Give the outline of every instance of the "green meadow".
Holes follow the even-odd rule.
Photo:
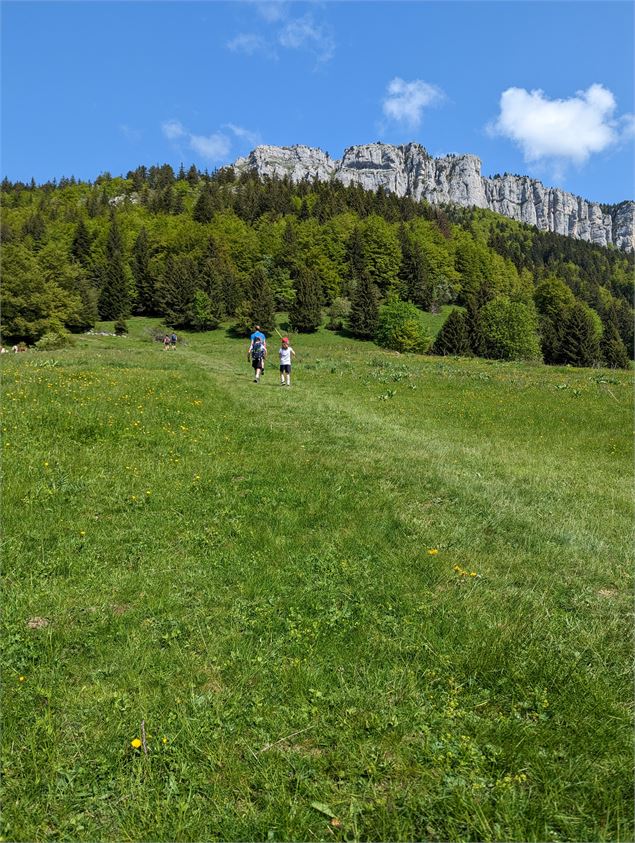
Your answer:
[[[151,320],[136,319],[127,338],[81,336],[75,349],[2,356],[3,399],[3,841],[160,841],[251,840],[632,841],[632,793],[632,374],[453,358],[402,356],[326,331],[291,338],[297,354],[290,390],[279,385],[276,340],[262,383],[253,384],[244,342],[223,330],[182,336],[177,350],[166,352],[149,335]]]

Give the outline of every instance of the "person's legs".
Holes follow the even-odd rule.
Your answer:
[[[284,366],[280,364],[280,381],[281,385],[284,385],[285,381]]]

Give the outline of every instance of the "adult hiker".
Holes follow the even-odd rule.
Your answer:
[[[251,361],[252,366],[254,370],[254,382],[258,383],[264,370],[264,363],[267,352],[266,346],[263,340],[258,335],[252,339],[248,352],[247,359]]]
[[[262,363],[261,372],[264,373],[265,363],[265,359],[267,354],[266,337],[262,331],[259,325],[255,325],[254,330],[250,337],[250,344],[249,353],[250,355],[255,341],[259,339],[264,347],[264,354],[262,357]]]

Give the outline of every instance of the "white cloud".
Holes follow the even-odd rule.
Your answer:
[[[255,5],[259,15],[271,24],[284,18],[286,11],[286,5],[285,0],[269,0],[269,2],[261,2],[260,0],[256,0]]]
[[[119,129],[126,139],[133,143],[138,143],[142,138],[142,131],[129,126],[126,124],[120,124]]]
[[[412,127],[416,127],[421,123],[423,108],[439,103],[445,96],[442,90],[435,85],[419,80],[407,82],[397,76],[389,83],[386,96],[383,102],[383,112],[389,118],[407,124]]]
[[[227,48],[234,52],[239,52],[248,55],[252,55],[259,52],[269,55],[273,55],[272,49],[268,41],[263,37],[257,34],[251,33],[241,33],[226,44]]]
[[[543,91],[538,89],[530,91],[513,87],[503,91],[500,100],[500,112],[495,122],[487,127],[490,134],[509,138],[520,147],[527,162],[551,161],[560,172],[567,163],[583,165],[593,153],[597,153],[617,144],[628,137],[633,132],[634,122],[633,115],[625,115],[617,120],[614,116],[617,106],[614,95],[602,85],[597,83],[567,99],[548,99]]]
[[[231,150],[231,141],[228,136],[221,133],[215,133],[208,136],[204,136],[191,134],[189,137],[189,146],[203,158],[212,162],[216,162],[226,160]]]
[[[161,127],[164,135],[169,140],[176,140],[183,137],[186,133],[181,123],[177,120],[172,119],[162,123]]]
[[[205,135],[191,133],[179,120],[172,119],[161,123],[162,132],[167,139],[181,148],[181,144],[185,144],[203,159],[212,163],[222,163],[229,159],[233,148],[232,133],[239,150],[247,145],[254,146],[261,142],[259,133],[231,123],[224,124],[221,128],[229,130],[229,133],[221,130]]]
[[[231,123],[229,123],[224,126],[232,131],[236,137],[247,142],[250,146],[255,146],[259,144],[261,140],[260,134],[257,132],[253,132],[249,130]]]
[[[620,127],[620,136],[621,140],[630,140],[635,139],[635,114],[625,114],[619,119]]]
[[[325,27],[315,23],[310,14],[304,17],[291,20],[279,31],[278,40],[283,47],[290,49],[298,49],[307,48],[314,52],[320,62],[325,62],[331,59],[335,50],[335,43],[332,35]]]

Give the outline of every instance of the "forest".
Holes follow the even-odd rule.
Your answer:
[[[227,167],[211,173],[165,165],[133,169],[123,178],[104,173],[91,182],[67,178],[42,184],[5,181],[1,182],[2,342],[51,347],[72,342],[72,334],[89,330],[99,321],[115,321],[117,331],[126,332],[126,319],[133,315],[156,316],[175,329],[207,331],[229,324],[242,335],[255,323],[272,328],[276,311],[287,312],[292,330],[311,333],[321,325],[401,351],[543,361],[548,364],[628,368],[633,354],[633,255],[541,231],[485,210],[427,204],[379,190],[375,192],[331,182],[265,179]],[[419,320],[422,311],[439,312],[442,307],[449,316],[433,342]]]

